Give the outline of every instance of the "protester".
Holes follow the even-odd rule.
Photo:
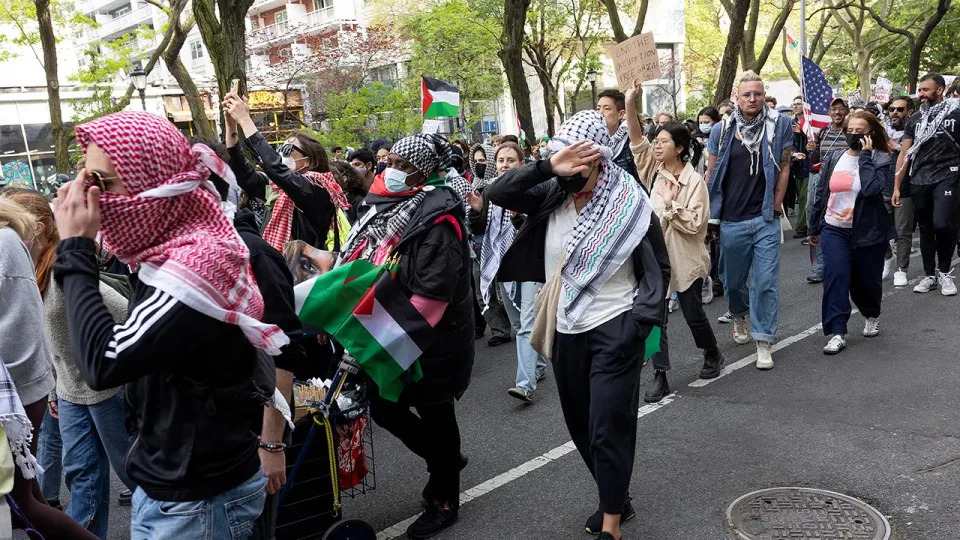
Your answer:
[[[832,154],[845,152],[848,148],[843,127],[846,118],[850,111],[846,102],[840,98],[835,98],[831,103],[829,110],[831,125],[826,129],[821,130],[814,141],[808,141],[807,150],[812,166],[812,171],[807,188],[807,221],[809,222],[809,211],[814,202],[814,194],[818,192],[820,175],[821,162],[829,158]],[[808,283],[815,284],[823,282],[823,258],[820,246],[811,245],[809,248],[812,262],[811,272],[806,279]],[[804,244],[809,244],[808,240],[803,240]]]
[[[373,182],[376,175],[376,160],[372,152],[366,148],[361,148],[354,151],[348,156],[347,160],[356,170],[358,174],[363,180],[363,184],[364,194],[368,191]]]
[[[254,124],[246,98],[230,92],[224,99],[226,143],[230,153],[230,165],[242,189],[255,193],[264,192],[267,187],[243,154],[237,130],[242,129],[247,138],[243,142],[256,157],[258,164],[269,178],[273,192],[277,195],[268,224],[263,232],[264,239],[279,251],[288,240],[302,240],[313,247],[338,251],[349,231],[349,222],[345,213],[350,205],[330,171],[326,152],[322,144],[305,133],[299,132],[288,138],[279,150],[274,150]]]
[[[377,396],[372,398],[371,413],[374,420],[401,440],[408,448],[426,461],[430,479],[424,491],[428,509],[406,529],[408,537],[416,539],[431,537],[454,523],[458,519],[460,470],[466,465],[466,458],[460,454],[461,441],[454,404],[466,390],[473,363],[472,320],[470,262],[463,204],[437,173],[449,169],[449,146],[443,138],[435,135],[415,135],[400,140],[393,146],[389,159],[390,166],[372,188],[367,200],[375,213],[353,232],[343,251],[345,261],[364,259],[381,265],[387,256],[400,255],[401,259],[397,280],[404,292],[433,328],[435,339],[419,358],[424,377],[403,389],[397,404]]]
[[[344,149],[339,146],[333,147],[332,158],[335,161],[342,161],[345,155],[344,153]]]
[[[890,174],[887,178],[888,182],[884,187],[884,199],[887,210],[895,224],[897,236],[895,243],[895,250],[888,249],[887,259],[895,258],[897,269],[894,273],[894,286],[899,288],[908,285],[908,274],[913,244],[912,240],[916,225],[914,206],[910,193],[908,177],[906,174],[900,188],[900,207],[894,207],[891,202],[895,181],[895,174]],[[888,107],[889,121],[886,131],[891,140],[893,151],[899,155],[907,119],[913,114],[914,106],[913,99],[908,96],[903,96],[892,100]]]
[[[918,91],[922,105],[919,112],[910,117],[906,126],[897,165],[894,190],[891,199],[893,207],[901,206],[901,188],[905,178],[909,173],[910,189],[920,230],[920,248],[925,276],[914,288],[914,292],[925,293],[939,287],[943,296],[957,295],[952,268],[952,256],[957,244],[960,192],[960,109],[957,99],[944,100],[946,86],[943,76],[937,73],[928,73],[919,80]]]
[[[751,335],[757,344],[757,369],[773,368],[772,348],[779,324],[779,303],[780,246],[782,206],[790,172],[788,166],[792,153],[791,119],[765,106],[763,81],[754,73],[749,71],[743,74],[738,85],[738,103],[732,114],[721,124],[722,128],[712,130],[709,142],[710,156],[707,175],[711,202],[711,218],[720,220],[720,245],[723,281],[730,312],[734,318],[734,341],[739,344],[749,343]]]
[[[611,146],[614,157],[614,163],[639,181],[638,173],[629,148],[629,138],[624,119],[626,115],[626,103],[624,94],[618,90],[610,89],[599,92],[596,109],[603,116],[611,141]]]
[[[585,530],[607,540],[620,539],[620,523],[635,516],[628,494],[636,446],[639,375],[642,364],[642,346],[653,326],[664,326],[666,290],[670,279],[669,262],[660,228],[647,195],[636,181],[613,162],[609,131],[603,115],[595,111],[581,111],[565,121],[547,147],[554,153],[550,158],[508,172],[487,190],[490,202],[529,215],[501,263],[497,280],[544,283],[549,275],[562,280],[563,287],[558,306],[552,361],[564,417],[573,441],[598,485],[600,509],[586,521]],[[588,267],[580,264],[587,251],[596,256],[597,265]]]
[[[510,134],[502,135],[502,139],[500,144],[507,143],[513,143],[519,145],[520,143],[518,136]]]
[[[704,107],[698,114],[698,126],[700,134],[701,142],[705,147],[712,128],[721,121],[721,116],[718,110],[713,107]]]
[[[67,318],[76,365],[93,391],[124,384],[130,420],[137,436],[125,460],[125,471],[136,485],[131,516],[131,538],[204,537],[205,531],[230,529],[234,537],[248,535],[264,504],[264,478],[257,452],[264,403],[274,394],[274,364],[263,352],[274,355],[290,341],[277,326],[258,322],[263,314],[263,301],[250,267],[249,254],[221,207],[220,197],[208,179],[212,171],[224,178],[229,168],[204,145],[191,146],[173,124],[150,113],[125,112],[112,114],[76,127],[77,139],[87,158],[87,168],[60,191],[54,205],[60,237],[54,275],[66,298]],[[139,271],[131,277],[130,314],[153,313],[149,318],[133,316],[123,325],[115,325],[99,293],[94,237],[99,233],[105,247]]]
[[[863,111],[851,113],[846,120],[846,139],[849,149],[843,153],[833,153],[826,158],[822,172],[822,181],[812,207],[809,226],[811,245],[821,245],[824,257],[824,289],[822,301],[822,330],[829,339],[823,350],[824,354],[835,355],[846,347],[845,337],[851,312],[850,297],[866,320],[862,335],[873,338],[879,334],[879,317],[881,312],[883,259],[888,241],[895,236],[893,224],[884,206],[882,193],[887,177],[892,174],[892,146],[883,126],[873,114]]]
[[[517,369],[515,386],[508,390],[508,395],[527,403],[532,403],[537,384],[546,377],[547,362],[530,345],[530,336],[534,322],[534,301],[543,282],[496,283],[496,275],[504,255],[511,245],[516,235],[513,215],[501,207],[489,202],[486,196],[471,193],[469,199],[471,208],[468,214],[472,232],[484,236],[480,264],[479,291],[484,308],[488,309],[495,296],[499,293],[504,309],[516,334],[517,350]],[[498,177],[525,164],[519,145],[505,142],[496,149],[494,157]]]
[[[38,233],[29,250],[36,270],[38,288],[43,298],[45,326],[52,351],[57,383],[49,407],[51,415],[56,413],[63,441],[62,460],[66,484],[71,495],[66,514],[100,538],[107,538],[110,503],[110,471],[111,465],[123,483],[131,489],[136,488],[123,471],[123,460],[130,446],[130,439],[124,428],[124,408],[122,395],[116,387],[99,392],[92,390],[83,379],[73,359],[67,327],[67,315],[63,293],[52,279],[53,268],[59,236],[49,204],[41,192],[22,190],[4,196],[21,205],[36,219]],[[103,282],[99,283],[99,291],[114,320],[122,324],[127,317],[127,299]]]
[[[725,118],[734,111],[735,105],[732,101],[728,100],[723,100],[717,107],[719,113],[721,117]]]
[[[708,230],[706,242],[710,256],[711,264],[710,274],[704,283],[702,300],[705,305],[711,303],[715,297],[720,297],[724,295],[722,282],[719,269],[719,245],[717,241],[716,227],[708,224]],[[698,174],[705,175],[709,151],[708,147],[709,135],[713,128],[723,120],[719,111],[713,107],[706,107],[698,113],[699,128],[701,135],[697,138],[704,148],[704,156],[701,160],[702,170],[697,170]]]
[[[778,103],[776,98],[772,96],[767,96],[765,99],[765,103],[768,108],[775,110],[777,109],[777,103]]]
[[[489,145],[495,148],[500,145],[503,141],[503,136],[501,135],[494,135],[490,138]]]
[[[704,351],[704,363],[699,377],[706,379],[718,377],[724,358],[717,346],[717,341],[703,308],[702,296],[704,283],[709,276],[710,262],[705,240],[709,215],[709,197],[706,184],[691,163],[691,136],[678,123],[669,123],[659,129],[652,145],[642,135],[641,127],[635,115],[628,115],[627,122],[630,132],[631,148],[641,175],[650,178],[649,183],[652,187],[651,199],[654,211],[659,219],[670,261],[671,277],[668,290],[669,294],[677,293],[680,307],[697,347]],[[672,392],[665,373],[671,369],[666,327],[661,332],[660,351],[651,358],[655,370],[654,385],[645,393],[644,402],[657,403]],[[636,103],[642,91],[638,83],[627,95],[628,103]]]
[[[361,206],[374,179],[366,177],[371,174],[366,167],[358,167],[352,163],[340,162],[335,162],[330,164],[332,174],[340,187],[349,204],[348,208],[345,214],[350,225],[354,224],[361,215]],[[372,158],[372,153],[364,149],[353,152],[353,161],[356,161],[358,152],[365,152]]]
[[[809,180],[812,173],[812,165],[808,151],[808,139],[801,126],[804,115],[803,96],[796,96],[792,102],[794,141],[794,151],[791,161],[791,180],[795,183],[797,196],[797,216],[794,239],[807,238],[807,213]]]
[[[376,175],[380,175],[388,166],[388,155],[389,157],[391,147],[387,140],[383,139],[378,139],[371,145],[371,149],[377,159],[376,170]]]
[[[480,285],[481,271],[480,264],[483,257],[482,247],[484,242],[484,234],[473,230],[474,236],[473,251],[475,255],[473,265],[473,272],[474,288],[477,305],[482,316],[482,320],[474,321],[477,326],[475,334],[476,339],[483,338],[486,326],[490,327],[491,337],[487,344],[491,347],[496,347],[511,341],[511,325],[502,301],[495,292],[485,301],[483,297]],[[475,195],[481,195],[497,175],[495,159],[495,146],[479,144],[472,147],[470,165],[474,172],[472,191]],[[469,195],[465,202],[469,203]]]

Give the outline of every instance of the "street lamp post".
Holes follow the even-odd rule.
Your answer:
[[[587,73],[587,80],[590,82],[591,86],[592,103],[595,108],[597,100],[596,83],[598,73],[595,69],[590,69]]]
[[[146,111],[145,96],[145,90],[147,82],[147,74],[140,68],[138,68],[129,74],[131,81],[139,94],[143,110]]]

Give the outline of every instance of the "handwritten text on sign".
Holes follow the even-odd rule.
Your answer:
[[[662,75],[654,37],[652,31],[631,38],[623,42],[615,44],[609,47],[608,52],[613,61],[617,79],[617,87],[624,92],[633,87],[635,79],[641,82],[655,79],[659,79]]]

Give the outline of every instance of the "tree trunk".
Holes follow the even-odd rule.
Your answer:
[[[245,26],[246,14],[254,0],[194,0],[193,5],[196,22],[214,68],[220,102],[230,88],[231,79],[240,79],[241,90],[245,90],[246,30]],[[221,125],[223,125],[223,111],[221,107],[219,111]]]
[[[530,93],[523,68],[522,53],[523,38],[527,11],[532,0],[505,0],[503,33],[501,37],[502,49],[497,53],[504,67],[511,93],[515,103],[520,125],[528,141],[536,141],[536,136],[533,124],[530,101]]]
[[[857,62],[858,87],[861,97],[864,101],[868,101],[872,94],[871,90],[872,70],[870,64],[870,60],[872,55],[872,51],[862,49],[858,51]]]
[[[65,130],[63,125],[59,87],[56,43],[50,9],[50,0],[36,0],[35,4],[39,28],[39,35],[42,47],[47,88],[51,128],[52,135],[54,140],[55,168],[58,173],[68,173],[71,166],[68,154],[69,133]]]
[[[747,25],[744,31],[743,43],[740,50],[741,64],[746,69],[752,69],[756,62],[756,33],[758,28],[760,8],[760,0],[752,0],[748,12]]]
[[[209,140],[216,140],[216,135],[206,117],[205,110],[199,99],[199,92],[192,78],[180,59],[179,54],[184,44],[188,33],[193,24],[191,20],[185,27],[180,23],[178,15],[177,19],[171,18],[170,24],[174,27],[170,41],[162,55],[163,61],[183,92],[191,112],[195,136]]]
[[[717,104],[728,98],[732,91],[737,72],[739,52],[743,42],[745,23],[751,0],[736,0],[731,18],[730,30],[721,63],[721,67],[716,86],[713,102]]]

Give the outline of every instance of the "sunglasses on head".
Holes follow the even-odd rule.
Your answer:
[[[892,107],[892,106],[887,109],[891,112],[905,112],[906,108],[907,107]]]
[[[291,155],[293,150],[297,151],[303,155],[307,155],[304,151],[295,145],[291,143],[284,143],[278,147],[277,152],[283,157],[287,157]]]

